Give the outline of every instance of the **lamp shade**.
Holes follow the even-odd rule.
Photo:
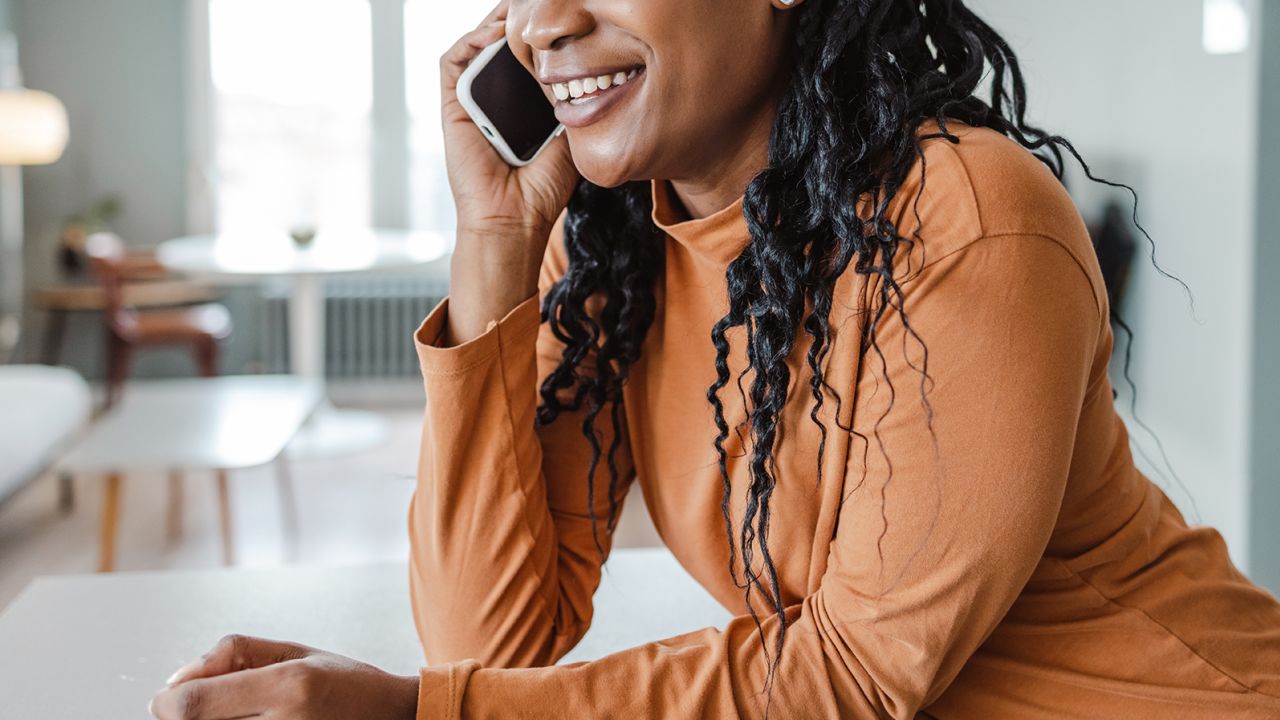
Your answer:
[[[66,109],[61,102],[48,93],[18,88],[10,90],[0,90],[0,165],[41,165],[56,162],[61,156],[67,144],[69,131]]]

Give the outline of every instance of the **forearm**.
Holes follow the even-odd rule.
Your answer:
[[[440,332],[451,309],[448,301],[430,315],[418,335],[427,400],[418,481],[410,514],[414,613],[429,658],[433,661],[474,657],[505,664],[534,662],[544,657],[552,620],[548,611],[558,583],[556,560],[558,548],[541,471],[541,451],[534,433],[534,345],[538,319],[535,305],[528,301],[472,342],[451,349],[432,346],[433,336]]]
[[[442,341],[443,347],[452,347],[469,342],[481,336],[489,324],[504,317],[538,291],[539,272],[545,252],[549,231],[517,227],[490,229],[460,229],[451,263],[449,323]]]

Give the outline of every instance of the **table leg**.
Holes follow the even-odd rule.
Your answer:
[[[48,313],[42,349],[42,363],[51,366],[56,366],[61,358],[67,320],[67,311],[55,309]]]
[[[297,500],[289,461],[282,456],[275,461],[285,538],[285,557],[288,562],[297,562],[300,554],[300,533],[297,506]]]
[[[181,539],[183,532],[184,494],[184,478],[181,470],[172,470],[169,475],[169,491],[167,521],[167,539],[172,544],[178,543]]]
[[[106,477],[102,519],[101,524],[99,571],[105,573],[114,571],[116,551],[116,540],[118,532],[122,478],[119,473],[111,473]]]
[[[64,514],[69,514],[74,510],[75,502],[75,497],[74,476],[68,472],[58,472],[58,479],[59,486],[58,495],[58,504],[60,511]]]
[[[324,361],[325,327],[325,316],[323,282],[320,277],[313,275],[300,275],[294,279],[289,307],[290,358],[291,372],[301,377],[323,380],[325,372]]]
[[[375,413],[335,409],[326,400],[289,445],[288,456],[295,459],[316,459],[340,456],[373,448],[385,441],[388,434],[385,419]],[[325,303],[323,279],[316,275],[300,275],[294,278],[289,309],[289,339],[291,373],[301,377],[325,382]]]
[[[225,565],[230,566],[235,564],[235,557],[230,502],[229,479],[227,470],[216,470],[217,488],[223,559]]]

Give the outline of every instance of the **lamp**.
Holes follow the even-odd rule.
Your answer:
[[[50,164],[60,159],[68,140],[68,122],[65,108],[56,98],[46,93],[23,88],[17,62],[17,46],[12,34],[0,34],[0,361],[12,360],[19,343],[24,295],[23,278],[24,271],[21,166]]]

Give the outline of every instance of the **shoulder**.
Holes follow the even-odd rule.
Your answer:
[[[1048,167],[1019,143],[994,130],[969,126],[956,122],[948,123],[948,130],[959,142],[937,136],[938,125],[932,121],[921,127],[922,151],[889,209],[900,236],[913,241],[909,258],[899,280],[906,281],[952,255],[971,249],[976,244],[1000,239],[999,245],[1026,243],[1055,245],[1071,261],[1063,267],[1075,266],[1086,277],[1101,310],[1106,303],[1105,288],[1089,232],[1069,193]],[[985,266],[993,273],[1045,271],[1038,267],[1007,267],[1008,263]],[[1040,253],[1010,253],[1009,262],[1044,255]]]
[[[919,129],[923,139],[921,156],[908,173],[893,205],[895,220],[903,231],[917,229],[914,215],[918,210],[920,235],[947,235],[954,243],[985,236],[1015,234],[1077,234],[1087,233],[1072,200],[1062,184],[1036,156],[1015,141],[991,129],[970,127],[953,121],[947,128],[956,141],[938,136],[938,127],[932,121]]]

